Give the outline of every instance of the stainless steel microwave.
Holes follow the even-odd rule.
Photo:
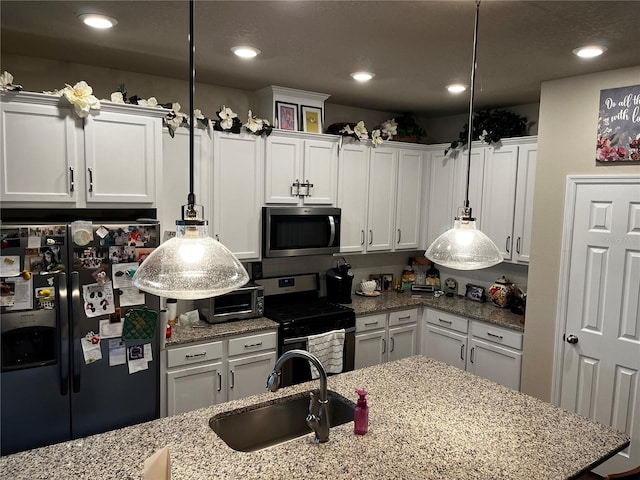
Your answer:
[[[240,288],[220,296],[196,300],[195,306],[198,310],[202,319],[210,323],[219,323],[227,321],[259,317],[263,316],[264,310],[264,295],[262,286],[253,283],[249,283]]]
[[[262,213],[263,257],[269,258],[274,257],[304,256],[337,253],[340,249],[340,239],[341,209],[332,207],[263,207]]]

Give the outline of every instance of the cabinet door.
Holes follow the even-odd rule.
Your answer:
[[[466,368],[470,372],[516,390],[520,390],[521,363],[523,353],[474,338],[472,338],[469,344],[470,348],[469,361]]]
[[[397,150],[379,147],[371,150],[369,177],[368,216],[367,251],[378,251],[391,250],[393,242],[393,233],[396,192],[397,158]]]
[[[466,354],[467,336],[453,331],[437,327],[425,322],[424,324],[422,344],[422,353],[427,356],[464,370],[466,365]]]
[[[363,252],[365,247],[367,210],[368,170],[369,148],[362,145],[344,144],[340,152],[338,182],[338,205],[341,209],[341,233],[340,238],[341,246],[340,251],[345,253],[356,252]]]
[[[480,228],[495,243],[505,260],[510,260],[512,256],[513,243],[513,225],[515,202],[515,195],[517,172],[517,159],[518,147],[513,145],[494,149],[489,147],[487,154],[483,193],[482,216],[480,222]]]
[[[533,206],[533,197],[535,178],[537,151],[537,144],[519,145],[518,154],[518,159],[516,193],[516,197],[514,221],[514,231],[515,245],[512,258],[519,263],[529,263],[530,255],[531,229]]]
[[[389,327],[389,338],[388,357],[389,361],[405,358],[416,354],[416,344],[417,326],[414,322],[414,324],[405,325],[400,327]]]
[[[156,159],[162,156],[161,119],[142,116],[108,112],[100,112],[99,114],[86,117],[84,130],[87,203],[127,203],[150,204],[155,203],[156,183]]]
[[[303,146],[302,141],[297,139],[282,138],[272,135],[266,138],[265,151],[265,203],[269,204],[273,203],[280,204],[298,204],[298,196],[293,196],[291,192],[292,184],[298,181],[303,182],[301,167],[301,159]]]
[[[223,401],[221,362],[188,367],[167,372],[167,415],[173,415],[212,405]]]
[[[71,109],[62,109],[54,105],[46,105],[11,103],[3,96],[0,119],[1,144],[0,199],[4,202],[54,202],[66,204],[75,204],[78,193],[83,188],[82,171],[78,171],[78,163],[82,156],[82,121],[74,117]]]
[[[318,141],[304,140],[304,156],[303,175],[305,183],[309,183],[314,184],[309,196],[303,196],[303,203],[310,205],[335,205],[336,201],[337,183],[337,169],[338,165],[337,150],[337,143],[332,140]]]
[[[211,233],[240,259],[255,259],[260,257],[260,214],[262,203],[262,180],[261,167],[262,161],[260,152],[261,140],[256,136],[245,134],[241,135],[216,132],[213,141],[214,152],[213,171],[213,229]]]
[[[162,195],[158,199],[158,217],[163,231],[176,231],[175,221],[181,219],[181,207],[187,203],[187,196],[189,192],[189,130],[184,128],[177,128],[172,138],[165,128],[163,133]],[[205,130],[194,129],[194,175],[196,202],[204,206],[205,219],[211,220],[212,213],[210,196],[211,184],[211,138]]]
[[[386,354],[386,330],[377,330],[370,332],[355,334],[355,369],[363,368],[374,365],[380,364],[384,362]]]
[[[264,392],[267,379],[271,373],[275,364],[277,352],[273,351],[250,356],[245,356],[233,359],[229,359],[228,364],[229,375],[228,400],[235,400]]]
[[[459,204],[462,205],[462,198],[458,199],[454,203],[454,188],[456,184],[456,180],[455,159],[447,157],[441,152],[431,152],[430,165],[431,171],[428,204],[428,217],[427,238],[426,247],[430,245],[442,234],[452,227],[455,214],[455,206]]]
[[[396,219],[394,245],[394,249],[418,249],[422,209],[421,207],[422,199],[423,157],[421,152],[406,150],[399,150],[398,169]]]
[[[486,153],[488,148],[474,145],[471,152],[469,183],[469,200],[473,217],[476,218],[476,224],[477,228],[482,228],[483,216],[483,182],[485,175]],[[464,206],[464,201],[466,193],[466,182],[469,163],[468,150],[464,150],[458,154],[453,163],[454,173],[454,184],[452,204],[453,206],[453,214],[450,223],[453,227],[453,222],[458,213],[458,209]]]

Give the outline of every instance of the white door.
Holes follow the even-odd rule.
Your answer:
[[[340,152],[338,183],[338,205],[342,211],[341,218],[340,251],[344,253],[355,252],[364,252],[367,208],[368,170],[369,147],[361,145],[344,144]]]
[[[194,366],[190,366],[167,373],[167,414],[171,416],[216,404],[221,402],[223,397],[222,388],[221,362]]]
[[[385,361],[386,347],[386,343],[385,338],[386,334],[386,330],[378,330],[370,332],[355,334],[355,369],[363,368],[383,363]]]
[[[397,151],[393,149],[387,149],[379,147],[371,150],[368,204],[368,228],[367,251],[390,251],[393,243],[392,231],[393,233],[396,192],[397,158]]]
[[[601,475],[629,470],[640,463],[640,309],[640,176],[580,177],[569,177],[566,197],[561,286],[558,319],[558,358],[562,362],[555,372],[560,375],[560,406],[627,433],[632,439],[630,446],[595,471]]]
[[[283,138],[272,135],[266,139],[265,146],[264,195],[266,204],[298,204],[299,197],[292,194],[292,185],[297,182],[303,183],[305,178],[302,178],[301,163],[303,143],[299,139]]]
[[[399,160],[397,190],[396,223],[396,236],[394,244],[395,249],[417,249],[418,247],[421,219],[422,181],[423,158],[421,152],[406,150],[399,150]]]
[[[425,322],[423,330],[422,351],[424,355],[464,370],[466,366],[466,353],[467,335],[458,333],[450,330],[431,325]]]
[[[314,185],[310,190],[310,194],[302,199],[305,205],[335,205],[336,200],[338,159],[337,156],[337,142],[333,141],[312,141],[306,140],[304,143],[304,181]]]
[[[467,366],[467,371],[488,379],[515,390],[520,390],[521,366],[522,352],[516,351],[478,339],[472,338],[469,342],[470,351]]]
[[[389,361],[405,358],[416,354],[416,348],[417,326],[414,322],[412,324],[389,328],[389,336],[388,357]]]
[[[271,373],[276,360],[276,353],[273,351],[249,356],[245,356],[228,360],[229,374],[229,380],[228,401],[235,400],[264,392],[267,379]]]

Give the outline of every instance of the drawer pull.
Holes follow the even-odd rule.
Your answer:
[[[222,388],[222,378],[221,373],[218,372],[218,392],[221,392]]]
[[[244,347],[247,348],[251,348],[261,346],[263,342],[261,341],[256,343],[250,344],[245,344]]]
[[[378,321],[374,322],[371,322],[363,324],[367,327],[370,326],[378,325]]]
[[[439,318],[438,320],[443,323],[451,325],[452,323],[452,321],[446,320]]]
[[[231,380],[230,389],[233,389],[235,384],[235,374],[233,370],[230,371],[231,376]]]
[[[472,347],[471,350],[470,357],[470,361],[473,365],[474,361],[474,353],[475,347]]]
[[[464,360],[463,351],[464,353],[465,345],[463,344],[461,345],[461,349],[460,356],[461,360]]]
[[[186,358],[188,359],[193,358],[199,357],[206,356],[206,351],[203,352],[195,354],[186,354],[185,357]]]
[[[490,332],[487,332],[487,335],[491,337],[496,338],[500,340],[503,340],[503,336],[501,335],[497,335]]]
[[[405,316],[403,316],[398,318],[399,322],[401,320],[403,320],[411,319],[411,316],[409,315]]]
[[[386,353],[386,343],[385,339],[382,339],[383,348],[382,353],[382,354]]]
[[[75,188],[74,175],[74,171],[73,167],[69,167],[70,173],[70,192],[74,192]]]
[[[395,347],[395,341],[394,337],[391,337],[390,340],[390,345],[391,343],[390,349],[390,353],[394,351]]]

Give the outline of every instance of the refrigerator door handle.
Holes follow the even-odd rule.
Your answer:
[[[59,354],[60,378],[60,392],[62,396],[67,396],[69,389],[69,316],[68,307],[67,284],[66,273],[62,272],[56,275],[57,284],[56,289],[57,298],[56,301],[58,306],[57,310],[58,317],[57,321],[60,331],[58,338],[59,342],[58,348]]]
[[[77,306],[81,305],[79,276],[78,272],[71,272],[71,303],[72,309],[71,319],[73,327],[73,330],[71,338],[73,345],[71,349],[72,353],[73,371],[72,385],[74,394],[80,392],[80,382],[81,378],[80,374],[81,370],[81,361],[83,357],[80,338],[81,336],[79,319],[75,318],[77,311]]]

